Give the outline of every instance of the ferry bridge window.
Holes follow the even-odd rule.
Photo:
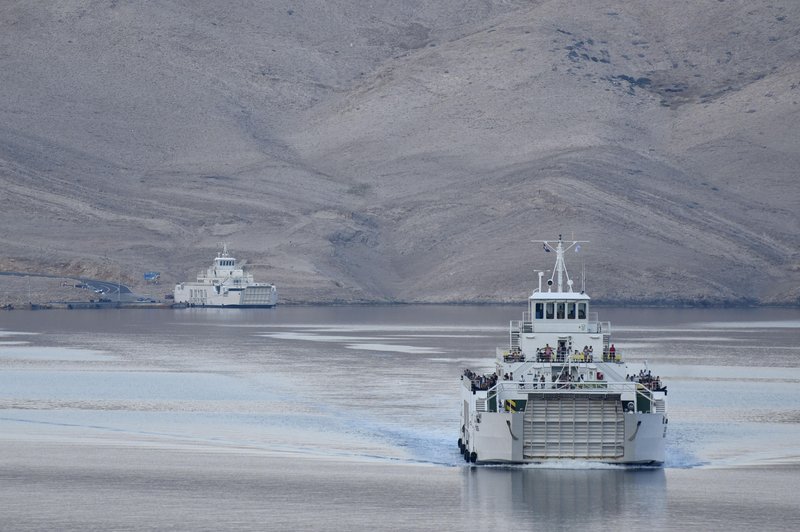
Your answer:
[[[568,303],[567,304],[567,318],[570,319],[575,319],[576,315],[575,310],[575,304],[574,302],[570,302]]]
[[[548,319],[554,319],[554,308],[555,306],[553,302],[547,302],[546,305],[545,318]]]
[[[559,302],[558,304],[557,302],[557,307],[556,318],[559,319],[564,319],[565,315],[565,303],[561,302]]]
[[[583,303],[578,303],[578,319],[586,319],[586,303],[581,302]]]
[[[540,302],[535,304],[535,319],[539,320],[543,319],[544,309],[544,304]]]

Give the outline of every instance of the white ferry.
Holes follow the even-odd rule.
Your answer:
[[[254,282],[253,275],[244,271],[242,267],[237,264],[237,259],[228,254],[227,248],[224,244],[222,253],[215,258],[212,266],[205,271],[198,274],[196,282],[185,282],[176,285],[174,291],[174,300],[176,304],[185,304],[189,306],[246,308],[267,308],[274,307],[277,303],[277,288],[272,284]]]
[[[585,242],[563,241],[560,235],[557,242],[539,241],[546,251],[555,251],[555,267],[543,290],[542,281],[545,272],[539,272],[539,286],[533,292],[521,320],[510,323],[508,348],[497,348],[494,373],[480,375],[468,369],[462,375],[462,403],[459,448],[466,461],[474,463],[541,463],[551,461],[574,460],[629,465],[663,465],[668,419],[666,409],[667,390],[658,377],[643,369],[631,370],[623,359],[623,354],[612,344],[610,323],[599,321],[596,313],[590,311],[590,297],[583,291],[575,292],[564,262],[564,252]]]

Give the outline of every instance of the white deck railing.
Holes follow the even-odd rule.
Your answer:
[[[594,334],[610,334],[611,330],[611,325],[609,321],[599,321],[597,312],[589,312],[586,322],[586,332]],[[523,320],[510,320],[510,332],[519,334],[522,333],[530,333],[537,332],[535,326],[538,321],[531,321],[529,313],[525,312],[523,315]],[[566,324],[580,323],[584,320],[565,320],[547,320],[542,323],[550,325],[556,322],[562,322]]]
[[[524,392],[542,393],[548,395],[558,395],[566,392],[584,395],[597,395],[611,393],[622,393],[634,394],[637,404],[637,410],[640,398],[649,403],[647,411],[663,413],[665,403],[661,395],[657,400],[654,394],[659,392],[651,390],[640,383],[626,381],[622,382],[595,381],[573,382],[548,382],[500,381],[492,388],[485,390],[487,402],[502,392],[511,392],[515,393]],[[471,384],[468,379],[464,381],[464,385],[470,388]],[[658,407],[660,402],[660,411]]]
[[[634,382],[585,381],[559,382],[507,381],[501,381],[487,392],[516,391],[524,390],[529,391],[552,393],[560,393],[567,391],[597,393],[639,393],[646,397],[645,393],[651,391],[641,384]]]

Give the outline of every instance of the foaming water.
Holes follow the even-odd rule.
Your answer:
[[[44,347],[31,345],[31,342],[0,342],[0,359],[36,360],[51,361],[92,361],[109,360],[113,358],[104,352],[88,349],[72,348],[68,348],[53,346]]]
[[[351,343],[344,346],[349,349],[360,350],[384,352],[403,353],[426,354],[438,354],[443,352],[440,350],[428,347],[418,347],[407,345],[397,344],[365,343]]]
[[[39,334],[37,332],[19,331],[4,330],[0,329],[0,338],[4,337],[8,337],[31,336]]]

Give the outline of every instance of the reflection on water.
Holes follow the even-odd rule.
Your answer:
[[[463,509],[477,525],[477,529],[487,529],[510,519],[518,526],[538,526],[546,529],[590,526],[602,522],[618,522],[622,519],[640,523],[646,526],[660,528],[664,523],[666,511],[665,497],[666,477],[663,469],[549,469],[527,468],[490,468],[470,467],[463,471],[462,498]]]

